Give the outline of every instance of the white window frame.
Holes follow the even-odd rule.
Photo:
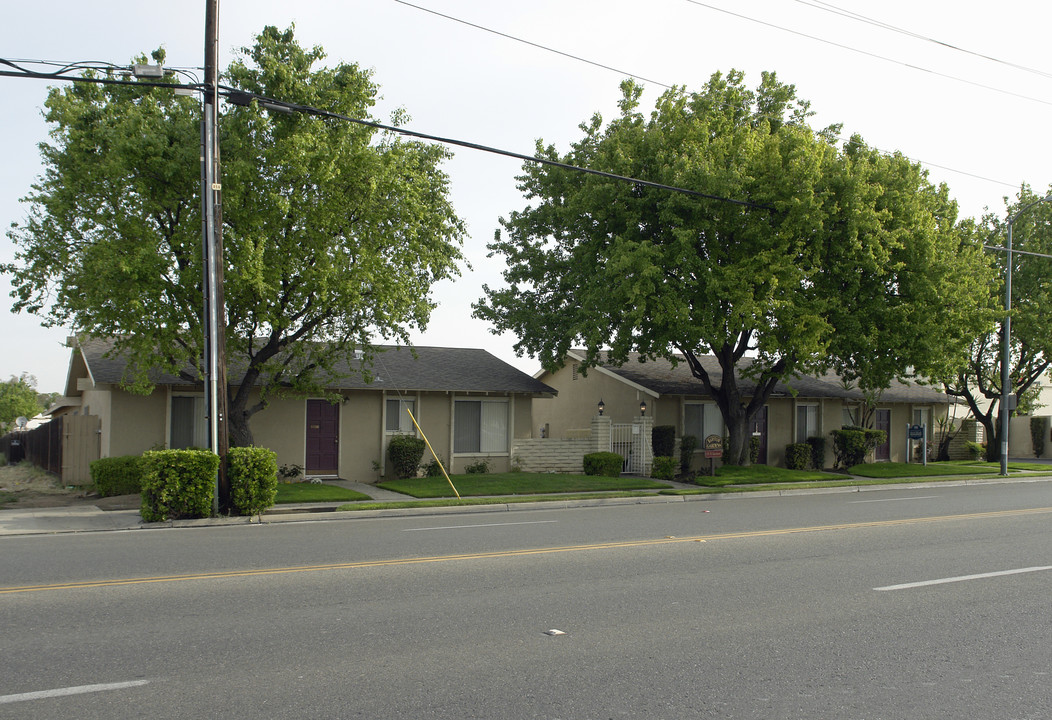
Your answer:
[[[794,437],[796,443],[805,443],[809,437],[820,436],[820,408],[818,402],[799,402],[795,404],[794,417]],[[800,411],[805,410],[805,417],[803,431],[801,433]],[[813,428],[810,422],[810,416],[813,410]]]
[[[409,398],[387,395],[385,399],[384,414],[384,431],[387,436],[402,434],[416,435],[416,429],[406,410],[412,413],[419,420],[419,414],[417,410],[418,403],[415,397]],[[389,408],[392,402],[397,403],[398,413],[398,429],[390,429],[388,425],[391,414]]]
[[[510,438],[512,418],[512,405],[508,397],[487,397],[459,396],[453,398],[452,416],[453,420],[451,431],[453,453],[453,457],[470,456],[480,456],[497,457],[510,455]],[[456,411],[457,403],[480,403],[479,451],[472,450],[468,451],[457,450],[457,442]],[[500,439],[501,448],[497,448],[493,441],[497,439],[497,435],[491,432],[487,434],[486,427],[487,410],[492,414],[498,407],[502,407],[504,412],[504,422],[503,433]]]
[[[194,409],[193,426],[191,430],[193,441],[187,447],[193,447],[208,448],[208,434],[207,411],[205,404],[205,397],[203,393],[185,392],[172,392],[169,396],[167,418],[166,439],[165,446],[170,449],[174,449],[172,441],[173,419],[172,415],[174,408],[173,399],[178,398],[190,398],[194,400]]]

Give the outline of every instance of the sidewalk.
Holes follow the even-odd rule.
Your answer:
[[[831,488],[793,488],[730,494],[664,495],[655,493],[647,496],[626,498],[601,498],[443,507],[426,507],[336,512],[336,508],[352,503],[319,503],[276,505],[263,515],[262,523],[334,521],[422,515],[473,514],[545,509],[702,501],[756,497],[774,497],[795,494],[819,494],[919,488],[936,483],[932,481],[868,486],[854,486]],[[143,523],[138,508],[105,510],[95,505],[24,509],[0,509],[0,537],[13,536],[204,527],[259,524],[258,517],[223,517]],[[415,498],[361,483],[339,481],[334,483],[370,496],[371,500],[360,502],[414,502]],[[994,477],[936,481],[939,486],[947,487],[980,484],[1052,481],[1052,476]],[[672,482],[676,486],[687,488],[695,486]]]

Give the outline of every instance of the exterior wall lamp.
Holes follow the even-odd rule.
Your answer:
[[[641,416],[645,416],[645,413],[647,409],[647,405],[645,401],[646,400],[644,400],[640,402],[640,410]]]
[[[599,416],[603,416],[605,407],[605,403],[601,398],[598,404],[598,410]]]

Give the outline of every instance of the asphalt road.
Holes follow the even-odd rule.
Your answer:
[[[843,718],[1052,718],[1050,598],[1052,583],[1052,482],[965,487],[920,486],[915,489],[509,513],[4,538],[0,542],[0,718],[205,718]]]

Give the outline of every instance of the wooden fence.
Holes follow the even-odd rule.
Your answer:
[[[100,443],[101,425],[99,416],[85,415],[75,416],[67,415],[58,417],[46,424],[28,431],[9,434],[0,439],[0,452],[9,459],[15,459],[19,455],[33,464],[58,476],[64,485],[81,485],[91,483],[90,463],[100,457]]]

